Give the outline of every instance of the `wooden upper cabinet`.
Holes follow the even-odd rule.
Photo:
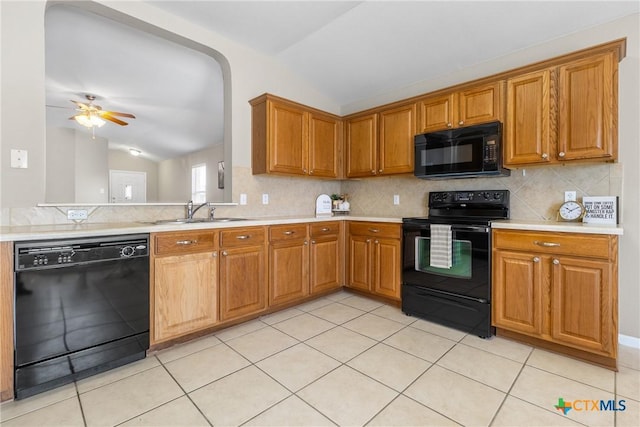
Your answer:
[[[339,144],[342,130],[341,121],[332,116],[324,114],[312,112],[309,117],[309,132],[308,155],[308,174],[311,176],[331,178],[337,178],[339,169],[340,161],[339,156],[341,152],[339,148]]]
[[[274,102],[269,104],[269,130],[268,135],[269,143],[268,147],[269,157],[269,171],[298,175],[303,175],[306,167],[308,129],[308,113],[300,108],[287,103]]]
[[[526,164],[547,163],[551,161],[553,153],[551,148],[555,146],[555,135],[554,131],[555,119],[555,92],[551,92],[555,85],[555,69],[547,69],[512,78],[507,80],[507,110],[505,126],[503,131],[504,149],[504,166],[516,166]]]
[[[379,113],[379,151],[378,174],[389,174],[412,173],[414,169],[414,136],[416,133],[416,116],[417,104],[412,103],[407,105],[402,106],[383,111]]]
[[[272,95],[265,94],[250,101],[252,108],[252,174],[274,174],[300,176],[313,176],[331,178],[339,178],[339,161],[342,123],[340,118]]]
[[[414,136],[416,132],[416,120],[417,104],[412,103],[362,115],[354,116],[347,119],[345,123],[346,177],[364,177],[408,173],[413,172],[414,156]]]
[[[346,173],[347,177],[359,177],[372,176],[376,175],[377,169],[378,129],[378,115],[374,113],[348,119],[345,124],[346,166]]]
[[[424,133],[461,127],[501,120],[503,107],[503,80],[491,83],[473,87],[459,91],[426,97],[418,101],[419,113],[419,120],[418,133]]]
[[[574,61],[559,68],[559,103],[558,126],[558,160],[573,160],[597,158],[615,160],[617,153],[617,79],[618,62],[614,52],[604,54]]]

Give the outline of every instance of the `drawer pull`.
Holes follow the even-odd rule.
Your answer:
[[[223,251],[221,252],[223,256],[227,256],[228,254],[228,252],[227,251]]]
[[[560,263],[561,262],[557,259],[553,259],[553,264],[555,265],[559,265]]]
[[[550,242],[544,242],[535,240],[533,243],[539,246],[546,247],[559,247],[560,245],[560,243]]]
[[[283,234],[289,236],[294,234],[296,232],[294,231],[286,231],[284,232],[283,233]]]
[[[239,235],[235,237],[237,238],[235,239],[244,240],[248,239],[252,236],[248,235]]]
[[[330,228],[326,227],[324,227],[320,230],[323,232],[329,232],[330,230]]]
[[[175,242],[177,243],[175,244],[180,245],[190,245],[197,244],[197,240],[180,240]]]
[[[373,233],[377,233],[381,230],[374,228],[369,228],[369,231]]]
[[[533,258],[533,262],[536,263],[538,263],[540,260],[540,258],[536,256],[536,257]]]

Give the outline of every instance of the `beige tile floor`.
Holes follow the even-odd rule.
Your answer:
[[[555,425],[640,426],[640,350],[621,346],[618,373],[497,337],[486,340],[402,314],[397,308],[345,292],[341,292],[224,330],[209,336],[156,353],[141,361],[23,400],[0,405],[1,426],[236,426],[321,426],[325,425],[418,426],[468,425],[473,426],[550,426]],[[571,411],[565,416],[554,408],[560,396],[568,400],[625,400],[625,411]]]

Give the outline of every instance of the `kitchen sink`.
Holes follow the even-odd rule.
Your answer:
[[[223,222],[242,221],[246,220],[245,218],[225,217],[218,218],[211,219],[203,218],[195,218],[189,219],[185,218],[169,219],[152,221],[146,222],[155,225],[168,225],[175,224],[173,225],[182,224],[203,223],[212,222],[214,223],[219,222]]]

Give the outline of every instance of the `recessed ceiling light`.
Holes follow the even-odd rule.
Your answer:
[[[133,148],[130,148],[129,151],[132,156],[139,156],[141,153],[141,151]]]

